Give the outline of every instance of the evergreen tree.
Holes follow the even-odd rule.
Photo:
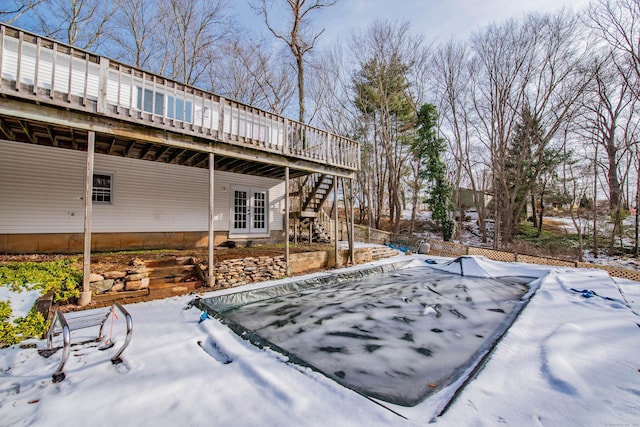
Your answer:
[[[442,231],[443,240],[449,241],[454,234],[455,222],[451,219],[450,214],[453,209],[452,199],[453,187],[447,180],[447,168],[441,156],[446,149],[446,144],[444,139],[437,136],[436,128],[438,117],[436,106],[432,104],[424,104],[418,113],[417,122],[417,136],[412,147],[413,155],[421,159],[423,168],[420,172],[421,177],[426,180],[429,186],[429,194],[425,201],[431,208],[433,220]]]

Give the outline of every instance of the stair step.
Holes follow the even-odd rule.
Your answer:
[[[149,295],[149,289],[139,289],[141,290],[132,291],[108,292],[92,296],[92,302],[97,303],[110,302],[123,299],[124,298],[128,298],[143,297]]]
[[[155,299],[167,298],[170,297],[184,295],[189,293],[193,290],[185,286],[174,286],[170,288],[166,288],[156,289],[150,290],[149,296]]]
[[[167,267],[172,266],[193,264],[193,260],[189,257],[172,257],[170,258],[144,261],[145,266],[150,269],[155,268]]]
[[[190,264],[188,265],[176,265],[159,267],[149,268],[148,271],[150,279],[159,278],[166,278],[171,277],[191,275],[195,274],[195,269],[194,265]]]
[[[181,288],[186,288],[192,290],[202,284],[199,280],[187,281],[171,281],[170,280],[163,282],[158,282],[150,283],[148,288],[150,292],[152,292],[166,289]]]

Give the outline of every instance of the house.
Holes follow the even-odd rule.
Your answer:
[[[351,179],[359,166],[359,144],[341,136],[276,115],[125,64],[0,23],[0,253],[84,252],[86,275],[91,251],[170,247],[174,248],[209,247],[211,264],[214,245],[227,240],[288,241],[289,206],[288,179],[317,175],[322,182],[335,182],[337,178]]]
[[[466,208],[474,208],[478,207],[483,208],[487,208],[491,202],[493,198],[492,194],[488,192],[484,191],[463,188],[459,188],[460,204]]]

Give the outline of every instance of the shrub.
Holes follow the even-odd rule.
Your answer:
[[[82,279],[82,272],[72,265],[74,259],[61,260],[46,262],[20,262],[0,265],[0,284],[10,285],[16,290],[23,289],[27,290],[38,289],[44,294],[50,291],[54,291],[54,301],[57,302],[65,301],[79,297],[80,293],[79,285]]]
[[[71,264],[76,260],[69,259],[48,262],[20,262],[0,265],[0,286],[7,286],[16,292],[31,290],[39,290],[43,294],[53,291],[55,303],[76,298],[80,295],[79,285],[83,274]],[[33,307],[26,316],[10,320],[12,310],[9,301],[0,301],[0,348],[15,344],[25,339],[36,336],[43,336],[48,328],[48,321]]]
[[[24,318],[17,318],[12,324],[10,318],[12,311],[8,301],[0,301],[0,348],[2,348],[19,343],[25,339],[33,337],[42,337],[46,332],[49,326],[44,316],[33,307]]]

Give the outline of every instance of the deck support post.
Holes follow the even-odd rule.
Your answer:
[[[91,303],[90,275],[91,273],[91,234],[92,212],[92,200],[93,178],[94,163],[95,141],[95,131],[88,131],[87,154],[85,176],[85,184],[84,203],[85,207],[84,222],[84,238],[83,261],[83,278],[82,289],[78,304],[84,306]]]
[[[290,171],[289,166],[285,166],[285,196],[284,200],[285,206],[284,228],[285,250],[285,254],[286,274],[289,275],[291,274],[290,260],[289,247],[289,230],[290,210],[289,201],[290,193],[289,195],[290,176],[289,178]]]
[[[334,245],[335,243],[334,254],[335,260],[334,264],[334,268],[339,268],[339,244],[338,231],[339,227],[338,218],[338,207],[339,209],[338,200],[338,178],[335,174],[333,177],[334,207],[333,206],[334,221]]]
[[[209,154],[209,197],[208,220],[208,253],[207,286],[211,287],[215,285],[214,268],[214,243],[215,239],[214,228],[214,197],[215,193],[214,188],[214,174],[215,170],[214,155],[211,151]]]
[[[350,210],[350,221],[351,225],[349,242],[350,258],[353,266],[354,264],[355,266],[354,239],[354,195],[353,176],[349,180],[349,188]]]

